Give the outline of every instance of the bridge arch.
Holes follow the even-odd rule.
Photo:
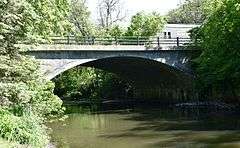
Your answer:
[[[100,50],[98,46],[93,48],[88,46],[83,47],[79,46],[66,45],[62,46],[58,45],[49,45],[45,46],[42,46],[37,49],[28,51],[26,54],[35,56],[35,58],[41,62],[41,68],[42,72],[47,79],[51,79],[63,72],[77,66],[82,66],[93,67],[117,74],[121,77],[127,78],[134,81],[136,86],[139,88],[136,92],[137,96],[142,96],[146,98],[163,98],[164,96],[167,98],[178,98],[176,96],[184,96],[182,95],[175,95],[178,94],[188,94],[181,91],[184,90],[191,89],[193,76],[191,72],[191,67],[189,66],[189,62],[194,56],[199,54],[199,52],[195,50],[190,50],[179,47],[176,49],[157,50],[153,49],[144,49],[138,47],[134,50],[133,47],[111,46],[103,46]],[[155,94],[152,96],[147,93]]]
[[[44,66],[49,66],[47,63],[58,65],[55,69],[51,69],[44,74],[50,79],[51,79],[64,72],[72,68],[79,66],[91,67],[100,69],[114,73],[129,80],[131,80],[141,85],[156,85],[163,84],[168,85],[172,84],[181,85],[186,84],[190,82],[193,77],[187,73],[180,70],[172,66],[165,63],[165,59],[155,59],[132,56],[110,56],[112,57],[107,57],[95,59],[86,59],[70,60],[66,60],[42,61]]]
[[[62,46],[58,45],[48,45],[46,46],[41,46],[36,49],[32,50],[26,52],[26,54],[35,56],[41,63],[41,69],[44,74],[47,78],[47,79],[51,79],[62,72],[73,67],[89,62],[102,59],[118,57],[124,58],[128,58],[128,57],[137,59],[143,59],[146,61],[155,61],[160,63],[165,64],[185,72],[187,73],[191,73],[191,67],[189,67],[189,60],[195,55],[199,53],[195,50],[191,50],[185,49],[181,47],[170,49],[165,48],[162,50],[148,49],[147,51],[145,48],[139,47],[136,48],[127,46],[126,47],[118,46],[110,46],[99,47],[94,46],[94,48],[91,46],[86,46],[84,47],[80,46],[66,45]]]
[[[56,70],[52,76],[56,76],[61,73],[75,67],[82,66],[87,67],[91,67],[107,71],[116,74],[122,78],[131,82],[134,88],[134,97],[137,98],[141,97],[148,98],[167,98],[166,101],[173,101],[178,97],[184,95],[178,95],[184,92],[181,91],[191,88],[192,76],[174,67],[158,61],[156,60],[146,58],[129,56],[115,56],[113,57],[102,58],[96,59],[86,59],[66,62],[61,68]],[[53,74],[53,72],[50,73]]]

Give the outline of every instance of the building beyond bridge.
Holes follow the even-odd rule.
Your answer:
[[[194,28],[198,27],[201,25],[191,24],[166,24],[164,28],[163,27],[163,31],[158,35],[162,38],[169,39],[180,37],[178,38],[190,38],[189,33],[190,30]]]

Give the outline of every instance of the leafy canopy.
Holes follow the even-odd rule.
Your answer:
[[[90,12],[87,7],[86,4],[86,0],[71,0],[70,5],[70,11],[69,20],[74,26],[73,33],[82,36],[91,36],[93,33],[93,26],[90,21]]]
[[[207,15],[205,10],[205,6],[207,2],[207,0],[187,0],[184,4],[175,9],[171,10],[167,15],[167,21],[168,23],[177,24],[200,24],[206,19]]]
[[[35,147],[45,147],[49,140],[46,129],[43,123],[49,118],[62,112],[62,102],[58,97],[53,94],[53,90],[54,86],[53,83],[44,79],[39,70],[39,64],[31,57],[22,55],[19,53],[19,49],[14,45],[21,41],[30,41],[35,42],[43,39],[47,39],[49,35],[61,34],[65,34],[69,29],[70,24],[66,18],[68,14],[68,0],[3,0],[0,3],[0,82],[0,137],[6,140]]]
[[[127,30],[126,35],[129,36],[152,36],[157,35],[157,33],[161,31],[164,26],[165,22],[165,18],[163,17],[159,14],[155,12],[148,14],[141,12],[139,13],[138,13],[132,17],[131,23]]]
[[[209,5],[209,8],[214,8],[209,18],[199,30],[199,34],[201,38],[201,46],[203,49],[202,55],[197,59],[197,71],[199,75],[200,83],[201,87],[206,88],[212,88],[225,95],[235,96],[239,95],[240,81],[240,48],[240,34],[239,36],[240,28],[240,4],[239,0],[215,0],[213,5]]]

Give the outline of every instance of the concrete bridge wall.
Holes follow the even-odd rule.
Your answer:
[[[146,50],[146,48],[139,46],[94,46],[59,45],[46,45],[33,48],[26,53],[35,56],[41,63],[41,67],[42,71],[47,78],[51,79],[63,72],[77,66],[83,66],[94,67],[118,74],[120,76],[132,81],[135,87],[134,95],[137,99],[141,97],[148,98],[164,98],[168,100],[182,99],[187,99],[191,91],[193,77],[189,62],[192,57],[197,55],[200,51],[185,49],[182,47],[172,48],[166,47],[160,50],[158,49],[150,49]]]
[[[142,58],[148,60],[153,60],[170,66],[187,73],[191,73],[191,69],[188,64],[193,55],[197,54],[196,50],[183,50],[180,46],[176,49],[172,49],[166,48],[159,50],[155,50],[151,49],[147,50],[141,46],[126,46],[122,47],[114,46],[96,46],[95,48],[92,46],[86,46],[66,45],[62,46],[62,45],[50,45],[46,46],[40,46],[33,49],[35,50],[28,51],[28,54],[35,56],[41,63],[42,67],[43,74],[49,79],[51,79],[57,75],[69,69],[82,64],[96,60],[107,58],[120,57],[127,57]]]

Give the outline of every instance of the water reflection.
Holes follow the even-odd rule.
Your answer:
[[[171,109],[166,109],[156,110],[142,109],[132,110],[114,111],[105,113],[91,114],[71,113],[66,121],[62,122],[54,123],[50,125],[53,129],[53,140],[57,143],[58,147],[85,148],[161,148],[159,147],[178,148],[203,148],[207,147],[226,148],[231,148],[240,147],[240,121],[237,115],[229,114],[224,114],[209,110],[187,110]]]

